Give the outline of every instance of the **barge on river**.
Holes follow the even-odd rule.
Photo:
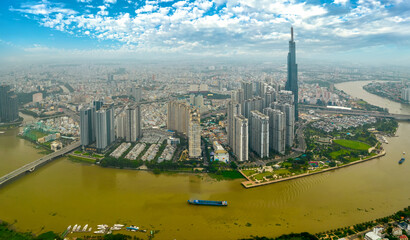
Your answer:
[[[203,200],[188,200],[189,205],[190,204],[197,205],[216,206],[226,206],[228,205],[227,201],[219,201]]]

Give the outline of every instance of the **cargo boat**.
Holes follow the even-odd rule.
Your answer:
[[[198,205],[216,206],[226,206],[228,205],[227,201],[219,201],[203,200],[188,200],[188,202],[189,204]]]

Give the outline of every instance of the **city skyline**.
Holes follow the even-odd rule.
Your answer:
[[[285,42],[289,39],[288,28],[294,26],[296,33],[299,59],[327,59],[345,61],[373,62],[395,64],[399,64],[408,59],[410,49],[408,40],[410,2],[397,0],[375,1],[355,1],[337,0],[323,1],[235,1],[231,0],[195,1],[145,1],[137,2],[121,0],[83,0],[71,1],[12,1],[8,0],[1,3],[0,18],[0,50],[3,56],[0,60],[6,62],[15,62],[23,59],[27,61],[40,61],[46,59],[63,59],[69,61],[75,59],[113,59],[134,58],[138,59],[167,58],[184,58],[208,57],[262,59],[283,59]]]

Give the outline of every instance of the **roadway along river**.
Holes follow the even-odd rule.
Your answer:
[[[399,166],[398,161],[403,151],[410,152],[410,123],[400,123],[397,137],[390,138],[385,146],[387,153],[385,157],[335,171],[253,189],[244,189],[240,184],[241,180],[217,182],[205,176],[181,174],[168,175],[164,174],[156,175],[146,172],[102,168],[97,166],[71,162],[64,157],[0,189],[0,219],[10,222],[16,221],[15,226],[20,230],[30,230],[37,233],[49,230],[61,232],[69,225],[89,223],[94,229],[97,224],[127,223],[150,229],[160,230],[155,239],[236,239],[252,235],[277,236],[285,233],[307,231],[313,233],[341,227],[385,216],[410,205],[410,160]],[[0,135],[1,169],[2,173],[23,164],[18,163],[24,154],[24,162],[31,161],[39,156],[30,144],[22,143],[20,139],[15,138],[16,130],[12,130]],[[366,94],[358,87],[361,83],[341,83],[337,87],[374,104],[398,108],[392,110],[400,112],[400,105]],[[212,207],[190,206],[186,202],[190,198],[201,199],[226,200],[230,203],[228,207]],[[142,233],[135,233],[142,238],[146,236]],[[410,114],[406,107],[406,113]]]

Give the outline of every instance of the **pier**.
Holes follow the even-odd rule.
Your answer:
[[[67,153],[72,151],[77,148],[81,146],[81,142],[77,141],[63,148],[62,149],[48,155],[42,157],[15,170],[5,175],[0,178],[0,187],[4,186],[7,183],[16,179],[21,176],[34,171],[39,167],[48,163],[62,156]]]

